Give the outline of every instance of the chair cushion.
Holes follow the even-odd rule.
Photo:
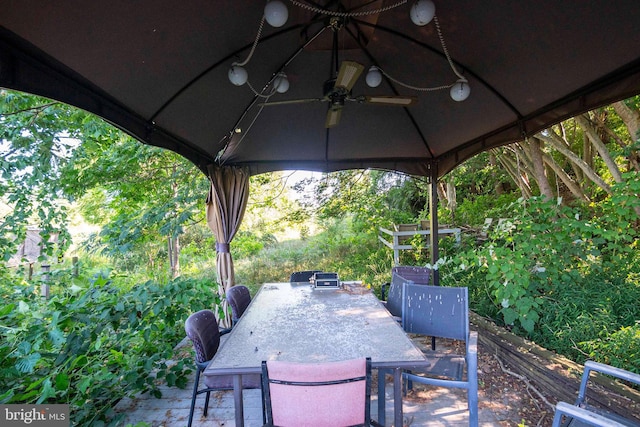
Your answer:
[[[330,385],[315,385],[311,386],[299,385],[269,384],[274,425],[299,426],[341,426],[360,425],[364,423],[366,396],[366,380]],[[302,364],[272,361],[268,362],[269,380],[275,380],[310,382],[323,382],[358,377],[366,375],[366,359],[356,359],[349,361],[320,363],[316,364]]]

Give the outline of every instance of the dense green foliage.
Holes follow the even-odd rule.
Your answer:
[[[152,282],[141,283],[130,288],[122,283],[119,277],[106,278],[99,275],[95,279],[72,278],[69,271],[57,271],[52,282],[52,297],[47,301],[34,292],[34,286],[8,277],[0,282],[0,293],[5,304],[0,310],[0,377],[2,381],[1,403],[70,403],[72,425],[92,427],[104,425],[117,425],[121,417],[114,417],[112,408],[121,398],[148,391],[155,395],[160,394],[156,382],[161,379],[170,385],[184,387],[191,372],[192,361],[180,360],[173,364],[166,363],[173,357],[173,348],[184,336],[184,321],[192,311],[217,306],[211,284],[203,280],[178,279],[163,285]]]
[[[86,222],[100,226],[101,231],[84,243],[86,248],[109,254],[119,267],[126,268],[144,263],[152,265],[166,257],[167,238],[177,238],[187,227],[204,220],[204,201],[209,181],[193,164],[175,153],[142,144],[95,116],[63,104],[39,97],[7,90],[0,90],[0,214],[0,257],[6,261],[15,253],[17,243],[23,241],[29,225],[41,229],[45,243],[53,233],[58,234],[59,245],[44,245],[43,256],[62,255],[72,242],[68,231],[71,213],[68,207],[72,204]]]
[[[581,362],[588,358],[594,358],[606,363],[621,362],[621,366],[640,366],[640,326],[635,321],[640,318],[640,287],[638,280],[640,273],[639,237],[634,206],[640,206],[640,174],[626,176],[625,184],[615,185],[613,197],[589,210],[563,206],[553,201],[533,199],[515,204],[507,227],[493,234],[489,242],[481,247],[469,250],[447,261],[441,268],[443,282],[462,284],[469,287],[478,313],[496,319],[547,348]]]

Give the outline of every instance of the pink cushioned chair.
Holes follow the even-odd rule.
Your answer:
[[[369,357],[344,361],[319,363],[295,363],[279,361],[262,362],[262,380],[265,403],[267,426],[323,427],[358,426],[380,425],[370,420],[370,403],[371,361]]]

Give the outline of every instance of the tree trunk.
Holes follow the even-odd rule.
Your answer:
[[[587,136],[592,145],[594,146],[603,160],[609,171],[616,182],[622,182],[622,176],[620,171],[605,144],[602,140],[593,126],[587,114],[575,116],[575,120]]]
[[[529,151],[533,166],[534,176],[538,184],[541,195],[542,195],[549,199],[554,199],[554,194],[547,177],[543,160],[542,143],[537,137],[533,137],[529,139]]]
[[[497,180],[496,177],[496,173],[492,170],[492,175],[495,181],[494,187],[495,193],[499,196],[503,194],[504,194],[504,186],[503,182]],[[498,164],[498,162],[494,153],[492,149],[489,153],[489,164],[493,167],[495,168]]]
[[[632,109],[623,102],[621,101],[613,104],[613,108],[625,124],[630,135],[630,139],[632,146],[636,141],[640,140],[640,111]],[[640,153],[636,150],[631,150],[628,157],[630,168],[636,171],[640,171]],[[620,137],[616,134],[607,126],[604,128],[617,139],[620,140]]]
[[[556,175],[564,184],[571,192],[575,198],[588,202],[590,201],[589,197],[583,192],[581,188],[575,180],[569,175],[557,164],[553,158],[545,153],[543,153],[542,157],[544,162],[554,171]]]
[[[505,168],[508,173],[516,184],[520,190],[522,195],[526,199],[532,197],[532,193],[530,188],[527,182],[523,178],[521,174],[519,173],[518,168],[513,160],[507,154],[503,152],[500,156],[497,157],[499,161]]]
[[[583,139],[582,143],[583,149],[583,155],[582,157],[584,161],[589,167],[593,169],[593,147],[589,141],[588,137],[584,134],[582,139]],[[580,172],[580,177],[584,177],[582,170],[578,169]]]
[[[173,237],[168,237],[168,250],[171,273],[173,279],[177,278],[180,274],[179,255],[180,251],[179,236]]]
[[[447,197],[448,195],[447,201],[447,205],[451,213],[452,220],[455,224],[455,212],[457,207],[456,192],[455,184],[452,178],[446,181]]]
[[[564,144],[565,148],[571,150],[571,145],[568,140],[577,141],[577,137],[576,135],[578,127],[574,119],[569,121],[560,123],[548,129],[549,135],[554,138],[558,144]],[[568,165],[572,168],[573,172],[576,177],[576,181],[582,183],[585,179],[585,175],[582,168],[577,165],[568,159]],[[589,168],[593,169],[593,164],[590,152],[591,145],[585,140],[583,145],[588,146],[588,150],[583,148],[583,161]],[[567,134],[568,133],[567,126],[568,124],[572,124],[571,134],[570,138]],[[539,138],[542,140],[548,142],[544,138]],[[537,135],[535,136],[539,137],[541,136]]]
[[[174,237],[169,237],[169,246],[170,266],[171,270],[172,278],[177,278],[180,274],[180,268],[179,259],[180,251],[179,236],[177,233]],[[178,182],[174,181],[172,184],[174,198],[176,198],[180,195],[178,191],[179,187]],[[174,177],[177,173],[177,167],[175,164],[173,167]]]
[[[587,163],[570,149],[556,134],[552,133],[546,135],[542,132],[535,135],[540,139],[549,144],[567,158],[571,163],[580,168],[588,179],[604,190],[607,194],[611,194],[611,188],[593,169],[589,167]]]
[[[613,104],[613,108],[620,117],[624,123],[631,137],[631,141],[635,141],[640,138],[639,131],[640,133],[640,111],[629,108],[622,100]]]

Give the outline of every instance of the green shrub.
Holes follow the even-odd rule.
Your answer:
[[[607,336],[602,338],[592,339],[578,343],[581,348],[586,354],[587,358],[615,366],[622,367],[626,369],[640,374],[640,323],[636,323],[635,325],[621,328]]]
[[[71,407],[71,421],[74,426],[116,425],[120,418],[113,418],[112,408],[121,398],[147,391],[159,396],[157,380],[161,379],[171,386],[185,387],[191,364],[180,361],[170,366],[165,362],[173,356],[173,348],[184,336],[184,322],[190,313],[200,309],[216,307],[218,302],[210,284],[205,281],[179,279],[166,284],[150,282],[142,283],[124,291],[119,288],[117,278],[97,277],[92,284],[84,283],[84,288],[75,284],[66,288],[58,287],[49,300],[43,300],[35,291],[34,286],[26,286],[19,281],[3,282],[0,289],[5,304],[0,311],[1,332],[0,349],[0,376],[3,380],[0,403],[69,403]]]
[[[475,289],[471,294],[489,299],[495,307],[489,310],[485,301],[482,307],[493,314],[498,309],[500,320],[516,329],[522,328],[523,335],[532,334],[546,305],[545,298],[553,298],[565,289],[580,288],[582,292],[590,285],[584,281],[585,277],[596,275],[608,278],[607,282],[623,282],[628,274],[638,268],[638,234],[631,222],[638,217],[633,208],[640,203],[627,193],[635,194],[636,181],[630,180],[628,185],[621,185],[614,188],[615,193],[610,202],[599,206],[600,214],[592,218],[585,216],[585,209],[580,207],[566,207],[555,201],[535,198],[513,204],[508,226],[491,233],[489,242],[485,246],[462,253],[452,262],[453,266],[446,270],[451,279]],[[581,313],[575,312],[576,317]]]
[[[493,194],[487,195],[479,195],[472,197],[462,199],[456,209],[455,216],[456,223],[472,226],[481,226],[484,222],[486,218],[491,218],[495,219],[509,217],[511,213],[508,208],[518,199],[514,192],[497,196]]]

